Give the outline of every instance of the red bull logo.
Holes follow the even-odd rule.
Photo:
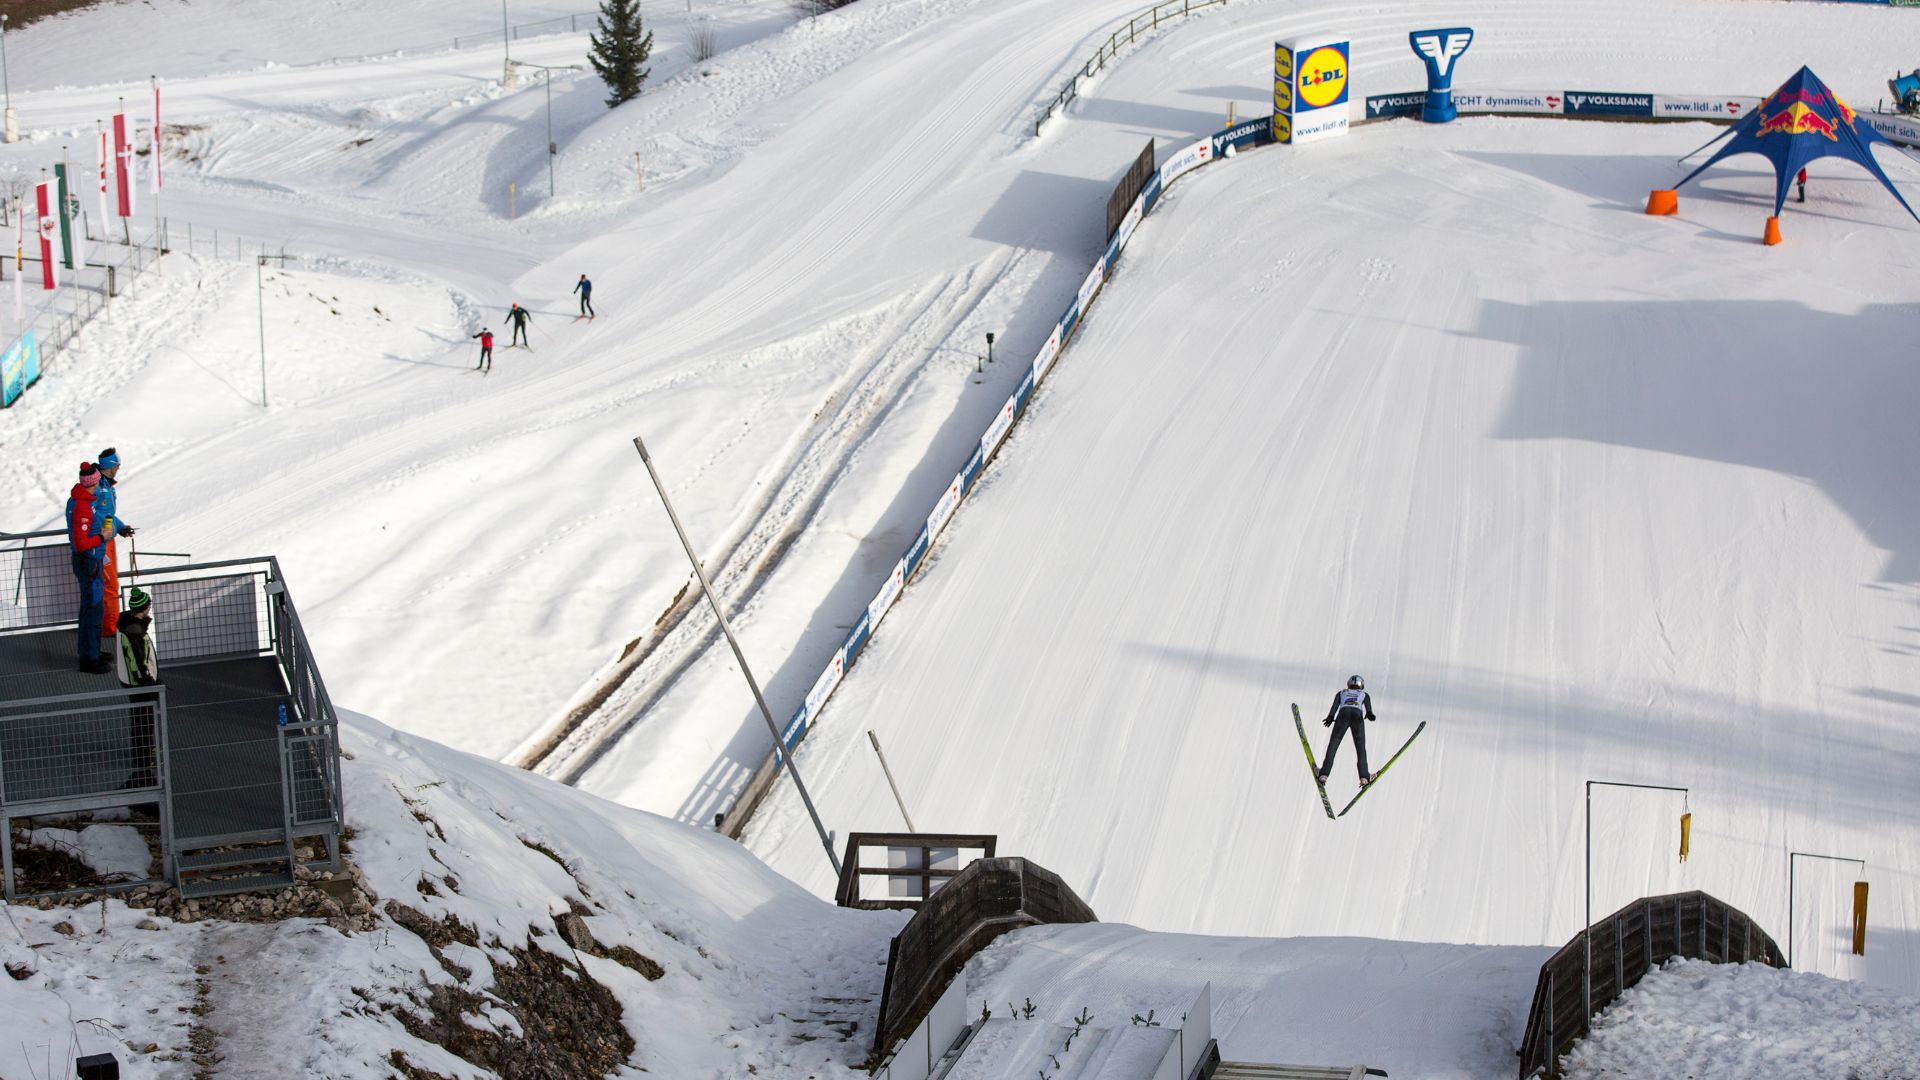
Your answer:
[[[1837,142],[1837,128],[1833,121],[1799,101],[1795,101],[1781,110],[1770,115],[1762,110],[1760,123],[1756,129],[1756,135],[1763,136],[1774,133],[1795,134],[1819,134]]]

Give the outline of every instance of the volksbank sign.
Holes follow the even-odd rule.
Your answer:
[[[1651,116],[1653,112],[1653,96],[1649,94],[1579,91],[1567,91],[1564,96],[1566,115],[1620,115]]]
[[[1370,119],[1419,115],[1427,98],[1426,92],[1411,92],[1395,94],[1370,95],[1365,98],[1366,116]]]

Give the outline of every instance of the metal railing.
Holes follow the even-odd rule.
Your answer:
[[[267,735],[267,749],[277,748],[263,780],[281,789],[286,844],[298,838],[321,838],[327,849],[321,864],[337,867],[343,822],[337,717],[276,559],[266,557],[142,569],[122,567],[122,584],[137,585],[153,597],[154,639],[162,669],[215,661],[272,659],[285,689],[277,735]],[[175,792],[166,764],[179,750],[169,744],[165,690],[159,686],[59,697],[0,700],[0,814],[7,817],[126,804],[131,792],[161,804],[165,862],[170,871],[201,836],[175,836],[168,808]],[[0,631],[17,634],[74,625],[79,597],[63,531],[0,534]],[[158,747],[160,761],[152,774],[142,774],[127,755],[143,746]],[[255,689],[269,717],[281,690]],[[179,712],[232,707],[232,702],[194,705],[188,700]],[[129,789],[130,775],[152,783]]]
[[[964,870],[959,864],[961,851],[979,852],[978,858],[994,858],[997,836],[987,834],[871,833],[857,832],[849,834],[835,898],[839,906],[873,910],[896,909],[917,910],[935,891]],[[875,878],[886,880],[891,893],[885,899],[870,899],[863,896],[862,882]],[[884,848],[889,864],[878,866],[863,863],[862,852]],[[894,884],[918,884],[912,895],[891,895]],[[892,864],[898,852],[903,865]]]
[[[1125,25],[1115,30],[1080,67],[1035,119],[1034,128],[1036,137],[1040,134],[1045,122],[1077,98],[1082,81],[1091,77],[1116,58],[1122,49],[1135,43],[1141,34],[1156,31],[1163,21],[1184,17],[1195,11],[1226,3],[1228,0],[1164,0],[1159,3],[1130,17]]]
[[[1706,893],[1697,891],[1639,899],[1592,925],[1592,999],[1595,1012],[1601,1011],[1649,972],[1676,956],[1718,963],[1763,962],[1775,967],[1787,966],[1775,942],[1745,914]],[[1559,1056],[1588,1033],[1591,1017],[1583,1008],[1583,974],[1588,936],[1578,934],[1541,967],[1520,1053],[1519,1076],[1524,1080],[1541,1075],[1557,1077]]]

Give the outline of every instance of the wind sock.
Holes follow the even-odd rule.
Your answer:
[[[118,214],[122,217],[131,217],[134,212],[134,191],[130,180],[132,150],[128,140],[126,116],[123,111],[112,116],[115,162],[115,179],[118,196]]]
[[[57,199],[51,182],[42,182],[36,186],[37,209],[43,284],[43,290],[54,290],[58,284],[57,263],[55,255],[56,231],[58,227],[58,219],[55,206]]]
[[[160,121],[160,89],[156,79],[152,80],[152,101],[150,163],[150,190],[157,195],[162,189],[162,131]]]

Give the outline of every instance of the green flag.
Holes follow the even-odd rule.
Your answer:
[[[57,185],[58,204],[56,213],[60,224],[59,233],[63,265],[69,269],[77,269],[72,238],[72,226],[70,222],[70,202],[68,192],[67,166],[63,163],[55,163],[54,169]]]

